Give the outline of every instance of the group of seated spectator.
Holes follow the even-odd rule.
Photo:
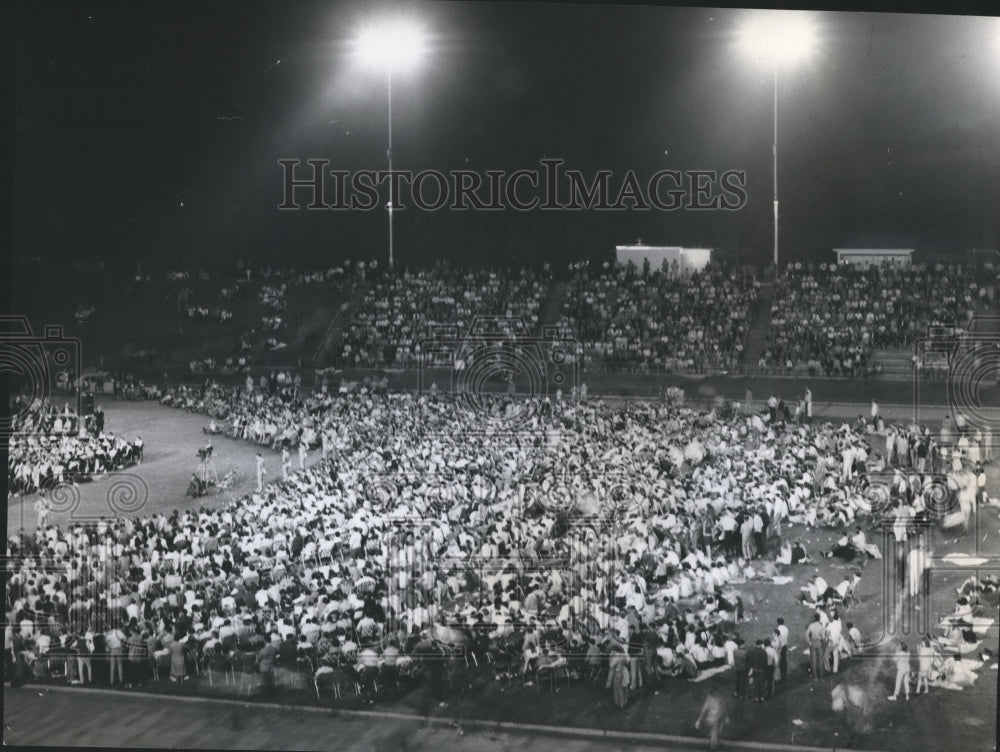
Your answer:
[[[597,362],[619,366],[701,373],[710,370],[733,371],[740,363],[748,332],[750,307],[757,296],[758,284],[752,272],[711,263],[699,272],[682,272],[676,265],[653,271],[646,267],[641,270],[631,264],[624,266],[606,263],[598,271],[583,263],[574,265],[559,327],[582,344],[585,367]]]
[[[496,334],[515,336],[536,336],[542,306],[549,294],[550,280],[547,264],[540,272],[530,268],[512,269],[471,269],[440,262],[431,268],[401,271],[386,270],[376,277],[359,308],[353,312],[350,324],[344,335],[340,358],[342,363],[362,367],[398,366],[415,367],[420,362],[421,343],[436,338],[453,344],[467,335],[477,316],[487,313],[500,329]],[[448,353],[432,353],[433,357],[444,356]]]
[[[78,416],[66,404],[62,410],[39,398],[30,401],[18,396],[14,404],[12,427],[8,453],[8,495],[27,494],[56,488],[61,485],[89,480],[93,475],[123,468],[142,460],[142,439],[131,442],[111,432],[105,433],[103,410],[87,417],[81,431]]]
[[[8,621],[25,651],[37,658],[57,644],[80,655],[103,639],[115,682],[115,656],[126,662],[125,645],[143,643],[149,662],[116,677],[140,682],[161,658],[178,682],[220,660],[265,685],[283,675],[372,668],[404,659],[438,671],[419,657],[444,645],[463,648],[492,670],[532,681],[564,668],[564,657],[597,652],[598,671],[614,668],[619,653],[634,662],[632,689],[670,675],[689,676],[729,658],[743,613],[738,583],[774,571],[767,531],[788,522],[841,526],[870,515],[867,433],[850,425],[792,425],[767,415],[703,413],[673,404],[528,401],[524,440],[499,442],[482,433],[482,421],[446,400],[408,394],[304,394],[287,400],[251,384],[251,389],[208,386],[193,403],[249,440],[302,442],[309,431],[320,439],[325,460],[224,506],[70,526],[41,525],[26,539],[9,539]],[[920,481],[886,490],[899,507],[920,504]],[[731,546],[733,523],[754,542],[749,556]],[[256,434],[257,416],[267,430]]]
[[[236,338],[236,351],[229,354],[219,353],[214,357],[197,359],[197,373],[213,371],[220,362],[224,362],[223,371],[233,371],[247,364],[249,354],[255,350],[277,350],[287,347],[287,331],[300,320],[303,312],[289,304],[290,297],[306,286],[321,285],[332,293],[342,295],[350,291],[359,275],[363,277],[368,264],[347,262],[321,270],[298,270],[294,268],[284,268],[253,270],[241,264],[233,284],[220,286],[219,281],[206,272],[193,275],[188,271],[168,273],[168,296],[175,301],[177,310],[194,326],[197,321],[231,323],[244,331]]]
[[[987,289],[982,271],[972,266],[933,264],[883,265],[860,266],[848,263],[810,264],[790,263],[778,280],[764,352],[758,364],[762,371],[829,376],[860,377],[875,375],[873,356],[875,350],[906,348],[932,335],[935,328],[948,327],[957,337],[987,302]]]

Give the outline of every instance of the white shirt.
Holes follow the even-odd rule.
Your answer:
[[[778,633],[776,646],[779,650],[787,645],[789,631],[786,625],[782,624],[777,626]]]

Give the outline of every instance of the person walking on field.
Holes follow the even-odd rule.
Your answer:
[[[709,750],[717,750],[720,735],[729,720],[729,715],[726,701],[719,693],[712,691],[707,695],[695,725],[698,731],[704,723],[709,739]]]
[[[865,733],[869,730],[869,701],[868,694],[861,685],[849,683],[840,683],[831,691],[832,710],[842,718],[847,734],[847,747],[851,747],[858,736]]]

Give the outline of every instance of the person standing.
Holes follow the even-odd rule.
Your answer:
[[[915,694],[920,694],[921,686],[924,686],[924,694],[929,694],[929,681],[935,653],[930,638],[926,635],[918,646],[917,650],[918,664],[918,673]]]
[[[927,594],[927,585],[925,575],[932,552],[924,550],[924,541],[922,537],[917,539],[916,544],[907,554],[906,567],[906,572],[908,580],[908,593],[911,598],[917,597],[922,591]],[[915,608],[920,609],[919,603]]]
[[[257,487],[258,492],[263,492],[263,477],[266,473],[266,470],[263,458],[259,451],[256,455],[256,465]]]
[[[784,497],[783,493],[779,492],[774,502],[772,513],[772,522],[771,520],[773,534],[777,537],[780,545],[782,538],[782,530],[781,523],[789,517],[789,511],[787,502]]]
[[[736,687],[734,693],[734,697],[738,699],[745,699],[746,695],[748,670],[749,669],[748,662],[749,652],[742,639],[736,638],[737,646],[733,653],[733,666],[736,682]]]
[[[110,658],[110,682],[111,686],[115,685],[116,674],[120,683],[124,684],[124,646],[125,636],[120,629],[116,627],[112,627],[105,633],[105,644],[108,649]]]
[[[894,691],[887,699],[891,701],[897,701],[901,688],[904,692],[904,695],[907,702],[910,698],[910,693],[909,682],[911,674],[910,655],[909,649],[905,642],[900,641],[898,649],[893,659],[896,669],[896,677]]]
[[[835,674],[839,672],[840,649],[843,632],[842,622],[836,610],[834,610],[826,629],[823,664],[825,669],[828,669]]]
[[[805,409],[805,420],[808,424],[812,422],[812,393],[810,388],[806,388],[804,397]]]
[[[726,507],[721,516],[718,523],[723,539],[723,546],[727,555],[736,556],[739,554],[739,525],[735,517],[729,507]]]
[[[729,716],[726,701],[718,692],[711,691],[706,697],[695,726],[698,731],[704,723],[709,738],[710,750],[718,749],[719,738],[729,720]]]
[[[810,662],[810,666],[812,674],[812,679],[816,681],[822,678],[823,666],[824,645],[825,629],[821,621],[820,613],[814,613],[813,620],[808,627],[806,631],[806,637],[809,648]]]
[[[754,516],[754,530],[757,556],[761,557],[766,556],[767,550],[768,527],[770,520],[769,516],[765,507],[761,504]]]
[[[419,640],[413,649],[412,654],[426,669],[427,683],[421,702],[421,713],[425,718],[429,718],[432,701],[437,701],[439,707],[446,707],[444,681],[445,665],[442,653],[430,636],[427,630],[420,631]]]
[[[308,447],[305,441],[301,441],[298,448],[298,454],[299,466],[300,470],[305,470],[305,461],[307,457],[308,451]]]
[[[609,672],[606,688],[612,688],[613,702],[617,708],[622,709],[627,705],[630,681],[629,659],[622,648],[614,644],[610,657]]]
[[[749,561],[754,558],[755,553],[754,548],[754,530],[755,524],[753,515],[747,515],[741,526],[742,546],[742,551],[743,557]]]
[[[175,683],[184,681],[188,675],[187,673],[186,658],[184,650],[184,644],[180,639],[174,638],[168,646],[170,658],[170,681]]]
[[[756,639],[754,648],[750,649],[748,659],[751,676],[753,680],[753,700],[757,702],[763,702],[767,691],[767,673],[769,669],[768,656],[762,640]]]
[[[788,648],[787,644],[789,631],[782,617],[777,618],[777,626],[774,631],[775,635],[775,647],[778,654],[778,667],[777,678],[780,682],[788,678],[788,665],[787,660]]]
[[[281,458],[282,480],[287,481],[289,476],[290,466],[290,456],[287,447],[282,447]]]
[[[764,647],[767,657],[768,667],[765,675],[767,696],[771,697],[774,695],[775,681],[775,676],[777,669],[777,652],[773,645],[773,640],[767,637],[764,641]]]
[[[50,512],[51,506],[43,490],[40,490],[38,498],[33,506],[37,514],[37,530],[44,530]]]

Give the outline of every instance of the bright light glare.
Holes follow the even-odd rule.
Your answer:
[[[808,12],[785,11],[763,11],[750,17],[740,29],[740,37],[741,45],[749,56],[774,64],[791,63],[807,58],[813,51],[816,41],[816,30],[811,16]]]
[[[426,44],[425,36],[422,29],[412,21],[404,20],[396,20],[372,24],[361,31],[355,42],[356,50],[359,57],[366,64],[385,68],[391,71],[412,67],[424,53]]]

